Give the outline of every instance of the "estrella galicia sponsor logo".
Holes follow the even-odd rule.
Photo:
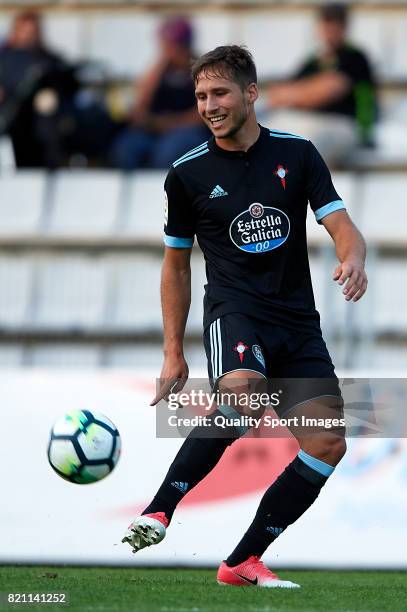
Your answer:
[[[259,203],[252,203],[249,208],[238,215],[232,222],[230,226],[229,232],[231,240],[239,249],[249,253],[263,253],[279,247],[287,240],[290,230],[290,222],[288,216],[281,210],[273,207],[265,206]]]
[[[264,369],[265,367],[265,360],[260,346],[258,345],[253,345],[252,347],[252,351],[255,357],[263,367]]]

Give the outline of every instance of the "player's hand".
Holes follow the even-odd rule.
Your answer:
[[[159,390],[150,404],[152,406],[156,405],[160,400],[164,399],[168,400],[169,393],[177,393],[181,391],[187,381],[189,373],[189,369],[184,357],[182,356],[178,356],[176,357],[167,357],[165,358],[159,381]]]
[[[355,260],[349,260],[341,263],[335,270],[333,276],[333,281],[338,281],[339,285],[346,283],[343,289],[343,293],[347,301],[353,300],[355,302],[359,300],[366,292],[368,281],[363,262]]]

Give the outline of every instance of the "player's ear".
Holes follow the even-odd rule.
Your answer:
[[[246,87],[247,100],[250,104],[254,104],[254,103],[258,98],[258,90],[257,85],[256,83],[253,83],[249,84],[247,88]]]

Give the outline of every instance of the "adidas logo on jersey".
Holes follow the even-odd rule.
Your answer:
[[[173,486],[183,493],[186,493],[188,488],[188,483],[175,481],[176,482],[171,482],[172,487]]]
[[[210,200],[211,199],[218,197],[227,196],[228,194],[220,185],[216,185],[209,196]]]

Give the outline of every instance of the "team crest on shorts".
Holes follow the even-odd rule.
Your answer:
[[[237,352],[239,356],[240,361],[242,364],[243,360],[245,351],[250,348],[248,346],[243,343],[245,342],[239,341],[235,347],[233,347],[233,350]]]
[[[252,347],[252,351],[255,357],[263,367],[264,369],[265,367],[265,360],[261,349],[259,345],[253,345]]]

